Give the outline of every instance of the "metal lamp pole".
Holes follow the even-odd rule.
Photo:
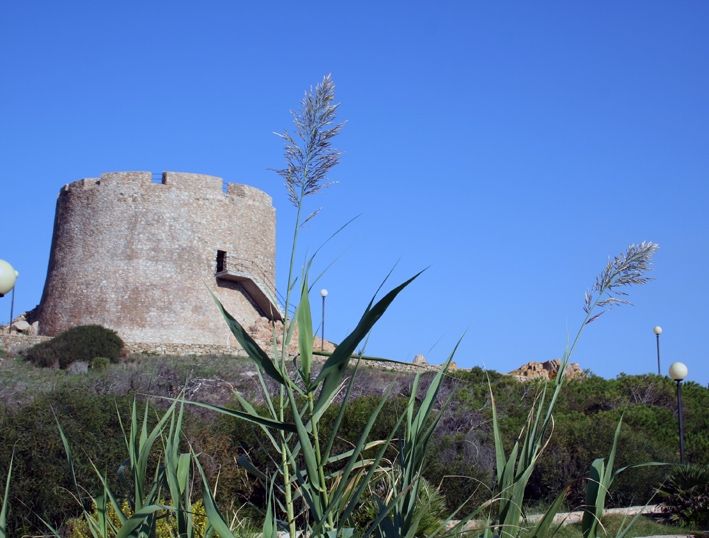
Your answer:
[[[322,318],[321,323],[322,327],[321,336],[321,352],[324,351],[325,331],[325,300],[329,293],[328,290],[324,288],[320,290],[320,294],[322,299]]]
[[[680,460],[681,465],[685,463],[684,425],[682,399],[682,391],[681,389],[683,380],[687,377],[688,373],[687,366],[681,362],[674,362],[670,367],[669,372],[669,376],[676,381],[677,387],[677,408],[678,414],[679,436]]]
[[[15,287],[13,287],[12,292],[11,298],[10,317],[9,324],[11,325],[14,318],[14,311],[15,291]]]
[[[656,336],[657,356],[657,369],[658,375],[661,375],[660,356],[660,336],[663,331],[661,326],[655,326],[653,331]]]

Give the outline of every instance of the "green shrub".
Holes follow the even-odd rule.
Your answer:
[[[124,425],[128,420],[129,399],[86,393],[84,387],[66,388],[37,397],[33,402],[20,408],[0,414],[0,430],[3,440],[0,446],[0,470],[6,469],[14,447],[15,454],[10,502],[10,536],[21,536],[25,533],[34,535],[46,529],[39,517],[57,527],[81,513],[81,506],[69,492],[73,491],[70,472],[57,427],[57,420],[76,447],[75,460],[77,479],[89,492],[95,493],[101,490],[93,465],[105,472],[113,484],[117,479],[116,471],[125,458],[125,443],[117,413],[117,408],[122,412]]]
[[[172,513],[168,511],[162,511],[158,517],[154,532],[154,538],[174,538],[177,534],[177,526]],[[191,507],[194,520],[194,526],[193,528],[194,536],[206,536],[208,524],[206,512],[202,500],[197,500]],[[85,519],[81,518],[71,519],[67,524],[67,538],[93,538],[94,535]],[[120,520],[114,507],[110,503],[107,513],[108,518],[113,525],[120,528]],[[121,511],[128,517],[132,516],[134,512],[126,499],[121,503]],[[96,519],[102,516],[94,503],[92,509],[91,516]],[[168,505],[170,501],[165,499],[161,499],[161,504]]]
[[[671,521],[688,527],[705,529],[709,528],[709,465],[683,465],[675,468],[668,479],[658,491],[659,496],[662,501]]]
[[[490,498],[493,481],[494,449],[491,438],[485,433],[475,431],[466,433],[444,434],[441,430],[432,440],[428,452],[428,461],[423,475],[444,495],[449,512],[465,503],[462,512],[471,511]]]
[[[110,358],[102,357],[96,357],[91,360],[90,367],[93,370],[105,370],[111,362]]]
[[[35,345],[26,352],[27,359],[37,366],[66,368],[71,363],[77,361],[89,362],[96,357],[106,357],[112,362],[117,362],[120,356],[124,344],[116,332],[98,325],[87,325],[72,328],[60,334],[51,340]]]
[[[266,492],[260,486],[256,479],[247,473],[246,469],[237,463],[238,457],[248,451],[258,437],[257,426],[247,423],[242,424],[243,432],[238,432],[233,427],[233,421],[228,422],[222,417],[193,417],[188,407],[186,416],[185,433],[190,445],[200,456],[200,462],[210,483],[214,484],[217,498],[226,499],[237,506],[250,503],[256,503],[265,499]],[[254,449],[254,457],[266,453],[268,446],[262,450]],[[263,459],[268,461],[269,454]],[[259,457],[259,463],[264,462]]]

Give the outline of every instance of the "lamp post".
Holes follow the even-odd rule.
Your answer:
[[[669,369],[669,376],[676,381],[677,387],[677,409],[678,413],[679,435],[680,459],[681,464],[685,463],[684,429],[682,398],[682,390],[681,392],[682,381],[688,376],[688,368],[683,362],[673,362]]]
[[[325,331],[325,300],[329,293],[327,289],[324,288],[320,290],[320,294],[322,299],[322,319],[321,323],[322,327],[321,336],[321,352],[324,351]]]
[[[657,369],[658,375],[661,375],[660,356],[660,336],[663,331],[661,326],[654,326],[653,331],[656,336],[657,361]]]
[[[16,280],[19,273],[14,269],[10,263],[0,259],[0,297],[2,297],[9,292],[12,291],[10,314],[10,323],[11,325],[14,312],[14,292]]]

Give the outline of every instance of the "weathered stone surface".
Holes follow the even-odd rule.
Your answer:
[[[538,362],[532,361],[509,373],[513,376],[523,381],[542,378],[540,379],[554,380],[558,374],[560,364],[559,360],[555,359],[550,361]],[[585,374],[578,363],[569,363],[566,368],[565,375],[567,379],[583,378]]]
[[[228,311],[246,327],[265,315],[240,282],[216,279],[217,251],[225,251],[229,265],[238,263],[243,272],[249,272],[264,285],[272,288],[275,280],[275,213],[268,195],[252,187],[229,184],[224,191],[222,178],[198,174],[165,172],[160,183],[153,182],[151,172],[117,172],[74,182],[63,187],[58,197],[50,262],[38,316],[40,334],[53,336],[74,326],[85,324],[99,324],[117,331],[125,341],[158,344],[215,345],[233,349],[238,346],[211,299],[208,289],[220,299]]]
[[[67,366],[66,371],[71,374],[77,375],[80,374],[87,374],[89,367],[89,363],[84,361],[75,361]]]

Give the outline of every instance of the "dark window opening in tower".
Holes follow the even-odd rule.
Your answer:
[[[226,271],[227,261],[227,255],[226,251],[221,250],[217,250],[216,263],[216,272],[218,273]]]

